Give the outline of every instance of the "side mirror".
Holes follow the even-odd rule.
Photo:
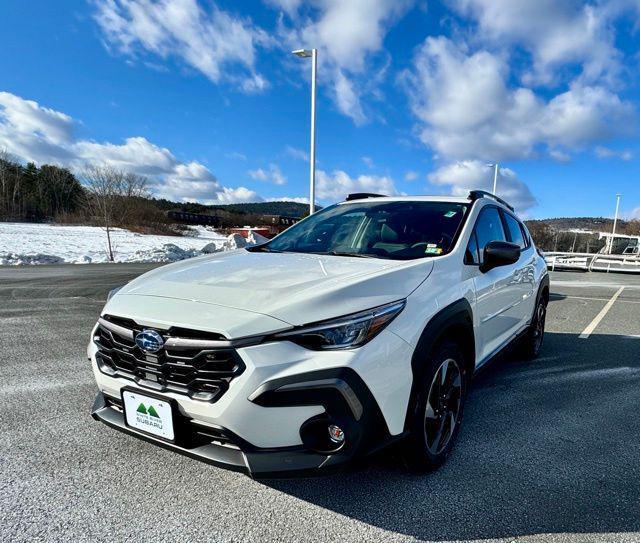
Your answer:
[[[520,247],[516,244],[504,241],[492,241],[485,246],[483,254],[483,262],[479,270],[484,273],[496,267],[512,264],[518,261],[521,251]]]

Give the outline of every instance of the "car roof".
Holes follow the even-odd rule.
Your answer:
[[[417,195],[413,196],[405,195],[400,196],[385,196],[367,197],[339,202],[340,205],[346,205],[354,203],[371,202],[388,202],[403,201],[412,202],[416,201],[431,202],[444,202],[466,204],[472,203],[467,197],[459,196],[446,196],[424,195]]]
[[[339,205],[344,205],[353,203],[376,202],[444,202],[470,205],[478,201],[484,207],[483,203],[500,207],[506,211],[515,213],[515,209],[505,201],[486,192],[482,191],[471,191],[467,197],[461,196],[411,195],[389,196],[370,194],[372,195],[353,198],[351,197],[344,201],[339,203]]]

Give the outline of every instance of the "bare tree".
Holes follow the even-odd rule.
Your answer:
[[[131,173],[127,173],[109,166],[89,166],[82,175],[87,194],[87,205],[91,213],[106,230],[109,260],[114,262],[114,256],[111,232],[113,228],[124,224],[134,211],[139,200],[148,197],[147,184],[147,178]]]

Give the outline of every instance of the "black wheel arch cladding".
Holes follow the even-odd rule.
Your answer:
[[[405,432],[409,430],[416,406],[420,383],[421,383],[428,364],[427,356],[437,344],[446,338],[450,338],[458,344],[464,356],[465,371],[468,380],[472,375],[475,365],[475,339],[473,325],[473,313],[469,301],[463,298],[443,308],[434,316],[430,320],[423,331],[413,354],[411,363],[412,377],[412,383],[404,426]]]

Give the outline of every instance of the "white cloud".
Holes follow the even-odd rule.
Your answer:
[[[66,114],[40,106],[37,102],[27,100],[9,93],[0,92],[0,149],[4,149],[23,160],[35,162],[39,164],[50,163],[63,165],[79,172],[90,164],[106,164],[126,171],[148,176],[154,195],[174,200],[226,203],[234,201],[256,201],[261,200],[257,193],[243,187],[234,189],[222,186],[208,168],[197,162],[184,163],[176,158],[168,149],[157,146],[143,137],[128,137],[123,144],[105,143],[76,139],[73,134],[74,120]]]
[[[532,57],[532,69],[522,74],[525,83],[554,84],[562,72],[559,68],[569,65],[577,65],[581,70],[581,78],[586,85],[602,79],[615,80],[621,69],[621,54],[614,46],[615,38],[609,19],[621,10],[610,7],[617,2],[600,2],[592,3],[562,0],[526,0],[516,2],[512,0],[452,0],[452,5],[461,13],[477,21],[481,38],[497,46],[514,45],[522,46]]]
[[[266,3],[276,8],[281,9],[290,15],[294,17],[296,12],[302,3],[302,0],[266,0]]]
[[[569,151],[628,132],[630,119],[635,115],[632,106],[602,86],[585,86],[576,82],[565,91],[547,100],[525,87],[508,87],[509,71],[506,59],[484,50],[469,53],[463,45],[456,45],[445,37],[428,37],[418,50],[414,60],[413,70],[404,72],[401,79],[408,90],[414,114],[419,121],[420,139],[437,153],[438,158],[464,160],[473,159],[492,160],[519,159],[531,156],[539,149],[550,151]]]
[[[415,0],[352,0],[345,2],[334,0],[315,0],[303,14],[290,7],[301,3],[282,0],[271,0],[271,3],[287,4],[291,9],[287,10],[293,19],[293,24],[281,21],[280,33],[291,49],[314,47],[318,49],[319,69],[322,78],[331,82],[335,101],[340,111],[354,120],[355,124],[362,124],[368,119],[361,102],[361,95],[368,87],[368,82],[377,79],[386,69],[385,58],[381,64],[379,57],[382,50],[384,38],[390,27],[406,13],[413,4]]]
[[[268,82],[256,70],[256,51],[258,46],[266,46],[272,43],[267,33],[253,25],[250,20],[237,17],[220,9],[212,2],[207,4],[207,10],[195,0],[162,0],[155,2],[148,0],[94,0],[96,11],[95,18],[102,30],[108,45],[131,58],[150,56],[164,60],[170,57],[175,57],[203,74],[214,83],[226,80],[238,83],[240,89],[249,92],[264,90]]]
[[[260,168],[253,170],[249,170],[248,173],[251,178],[255,180],[262,181],[267,181],[269,180],[269,176],[267,171],[266,171],[261,168]]]
[[[254,191],[244,187],[231,188],[227,187],[222,187],[222,190],[216,194],[216,199],[204,201],[208,204],[222,203],[225,204],[243,202],[256,202],[263,201],[263,198],[261,197]]]
[[[159,147],[151,143],[145,137],[132,137],[126,139],[124,144],[101,143],[85,140],[80,140],[73,143],[73,149],[75,156],[75,162],[80,166],[84,163],[106,163],[118,169],[135,172],[142,175],[152,176],[166,174],[167,172],[186,173],[191,174],[185,164],[180,164],[168,149]]]
[[[278,165],[271,163],[268,170],[260,168],[253,170],[248,170],[248,175],[254,180],[266,182],[270,182],[276,185],[282,185],[286,184],[287,180],[280,169]]]
[[[611,158],[616,158],[624,161],[628,161],[633,159],[633,155],[632,151],[628,150],[616,150],[603,146],[597,146],[595,149],[595,153],[597,157],[602,159]]]
[[[427,177],[432,184],[448,186],[454,195],[467,195],[470,190],[477,189],[491,191],[493,186],[493,176],[494,168],[480,161],[471,160],[452,163],[440,168]],[[515,172],[508,168],[499,168],[499,172],[497,184],[497,195],[503,198],[520,211],[525,211],[535,205],[536,201],[529,189],[517,176]]]
[[[413,171],[407,171],[404,176],[405,181],[409,181],[410,182],[416,180],[418,177],[419,176],[417,172]]]
[[[6,123],[19,128],[19,134],[29,134],[34,133],[51,142],[56,144],[70,141],[73,136],[73,121],[70,116],[52,109],[40,107],[37,102],[23,99],[8,92],[0,92],[0,106],[3,107],[2,116]]]
[[[316,192],[319,199],[332,202],[344,200],[349,193],[365,192],[389,195],[396,195],[398,192],[392,179],[387,176],[363,175],[351,178],[345,171],[337,170],[330,174],[322,170],[316,171]]]
[[[309,204],[309,198],[307,197],[289,197],[285,196],[283,197],[275,197],[266,199],[266,201],[271,202],[280,202],[278,201],[292,202],[304,204]]]
[[[246,161],[247,160],[247,156],[245,154],[235,151],[228,153],[225,155],[229,158],[236,160]]]
[[[623,212],[623,217],[627,220],[640,220],[640,207],[638,207],[628,212],[624,213]]]
[[[371,157],[367,156],[362,156],[361,158],[363,162],[369,169],[373,169],[375,165],[373,160]]]
[[[350,117],[356,125],[361,125],[365,123],[367,119],[361,103],[360,96],[354,88],[354,81],[348,78],[343,71],[339,69],[335,69],[333,78],[335,95],[335,99],[339,110],[344,114]]]
[[[307,162],[309,161],[309,152],[294,147],[289,145],[287,145],[285,149],[286,154],[293,158]]]

